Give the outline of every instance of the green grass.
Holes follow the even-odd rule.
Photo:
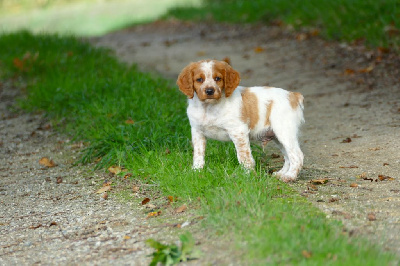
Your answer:
[[[29,111],[43,111],[64,132],[89,143],[81,158],[85,163],[100,157],[99,168],[116,164],[123,165],[133,174],[131,178],[156,185],[155,188],[165,195],[171,195],[192,206],[200,206],[198,213],[206,217],[204,223],[212,233],[232,234],[236,240],[236,246],[244,254],[243,261],[249,264],[366,265],[386,265],[398,259],[363,240],[351,239],[342,233],[342,228],[338,222],[327,220],[321,212],[283,183],[265,173],[265,166],[259,162],[268,160],[263,154],[257,153],[257,169],[255,173],[248,174],[238,165],[233,144],[210,141],[207,146],[207,167],[202,171],[196,172],[191,170],[192,150],[189,140],[190,130],[185,111],[186,97],[169,81],[139,71],[134,67],[128,67],[120,62],[107,50],[94,48],[73,38],[45,35],[34,36],[26,32],[1,35],[0,40],[0,73],[2,79],[10,79],[17,83],[22,81],[26,86],[27,98],[20,101],[20,106]],[[125,123],[132,118],[133,124]]]
[[[363,39],[367,45],[373,46],[392,47],[399,50],[400,44],[400,2],[397,0],[384,0],[380,1],[372,0],[309,0],[307,1],[295,0],[205,0],[203,7],[195,8],[173,8],[168,14],[168,16],[191,20],[205,20],[212,19],[216,21],[225,21],[235,23],[256,23],[254,22],[269,23],[279,20],[298,29],[299,28],[321,29],[321,34],[328,39],[351,41]]]

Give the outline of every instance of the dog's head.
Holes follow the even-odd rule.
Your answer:
[[[216,100],[221,99],[223,92],[227,98],[230,96],[239,84],[240,80],[240,76],[238,72],[232,68],[229,64],[223,61],[209,60],[204,60],[192,63],[185,67],[180,74],[177,81],[180,90],[191,99],[194,97],[195,92],[201,101],[212,100]]]

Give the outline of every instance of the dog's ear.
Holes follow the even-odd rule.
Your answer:
[[[228,97],[229,97],[238,86],[240,82],[240,76],[239,72],[238,72],[232,68],[229,64],[225,63],[225,96]]]
[[[180,90],[186,95],[187,95],[189,99],[192,99],[194,96],[193,74],[193,71],[194,63],[191,63],[183,69],[178,77],[177,81],[177,85],[178,85]]]

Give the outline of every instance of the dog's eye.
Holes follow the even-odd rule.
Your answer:
[[[202,83],[203,82],[203,78],[200,78],[196,79],[197,82]]]
[[[222,79],[219,77],[215,77],[214,80],[216,81],[220,81]]]

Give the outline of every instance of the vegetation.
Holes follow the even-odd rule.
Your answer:
[[[297,29],[302,28],[308,28],[312,30],[321,30],[321,34],[325,37],[329,39],[349,41],[358,41],[365,40],[366,44],[372,46],[393,47],[399,50],[400,44],[400,2],[396,0],[385,0],[381,1],[369,0],[310,0],[306,1],[294,0],[205,0],[203,6],[198,8],[177,8],[170,10],[168,15],[182,19],[197,20],[207,20],[211,18],[216,21],[225,21],[235,23],[253,23],[257,22],[279,24],[283,23],[291,26]]]
[[[351,239],[343,233],[339,224],[333,221],[328,221],[321,212],[283,183],[268,175],[264,161],[270,160],[261,153],[256,154],[257,170],[248,174],[238,164],[232,143],[210,142],[208,146],[208,165],[203,171],[196,172],[191,170],[192,150],[189,140],[190,130],[185,111],[186,99],[170,81],[138,71],[135,66],[129,67],[117,61],[110,51],[95,48],[72,37],[61,37],[54,35],[32,35],[26,32],[1,35],[0,42],[0,68],[1,79],[11,78],[13,82],[26,84],[27,98],[20,101],[20,105],[28,111],[45,112],[60,129],[89,143],[81,159],[83,163],[100,159],[98,166],[122,165],[132,173],[131,178],[156,185],[156,189],[167,195],[171,195],[192,206],[200,207],[198,211],[207,218],[204,222],[212,232],[222,234],[229,232],[235,236],[237,247],[244,253],[246,262],[258,264],[274,263],[291,264],[386,265],[395,258],[364,241]]]

